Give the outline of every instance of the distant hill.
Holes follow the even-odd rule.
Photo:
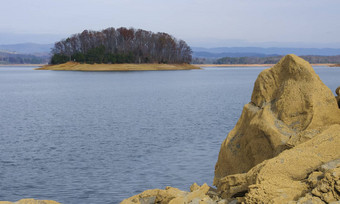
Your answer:
[[[49,62],[50,58],[50,56],[48,55],[40,55],[42,56],[27,54],[21,54],[8,51],[0,51],[0,64],[46,64]]]
[[[193,53],[193,58],[210,58],[233,57],[263,57],[278,56],[290,54],[295,54],[300,56],[302,55],[325,56],[331,56],[340,55],[340,49],[330,48],[285,48],[273,47],[269,48],[253,47],[224,47],[210,48],[192,47]]]
[[[4,44],[0,45],[0,51],[3,52],[8,52],[20,54],[28,54],[32,55],[43,56],[50,55],[51,48],[53,47],[53,44],[45,44],[27,43],[23,43],[19,44]]]

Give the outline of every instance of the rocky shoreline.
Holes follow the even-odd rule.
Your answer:
[[[205,184],[201,186],[194,184],[190,187],[190,192],[181,191],[175,188],[168,187],[164,190],[157,189],[153,190],[148,190],[124,200],[121,204],[138,203],[136,204],[166,203],[172,204],[189,203],[211,204],[244,203],[332,203],[340,200],[340,111],[338,103],[340,103],[340,87],[335,92],[339,95],[335,98],[331,91],[320,79],[308,62],[294,55],[287,55],[271,68],[262,71],[256,80],[250,103],[245,105],[240,119],[222,144],[215,170],[214,184],[218,189],[210,187]]]

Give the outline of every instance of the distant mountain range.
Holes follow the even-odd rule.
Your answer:
[[[23,53],[20,54],[15,52],[5,51],[1,51],[0,49],[0,64],[47,64],[50,60],[50,56],[45,54],[46,55],[42,55],[22,54]]]
[[[50,58],[50,52],[53,45],[54,44],[43,44],[27,43],[24,43],[20,44],[12,44],[0,45],[0,64],[45,64],[49,62]]]
[[[327,56],[331,56],[340,55],[340,49],[330,48],[285,48],[273,47],[269,48],[253,47],[226,47],[210,48],[192,47],[193,53],[193,58],[211,58],[234,57],[262,57],[279,56],[288,54],[305,55]]]

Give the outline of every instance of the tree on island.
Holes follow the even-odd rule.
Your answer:
[[[178,63],[190,63],[192,59],[192,49],[182,40],[178,40],[172,36],[166,33],[154,33],[150,31],[146,31],[141,29],[127,28],[122,27],[117,29],[113,28],[108,28],[101,31],[91,31],[85,30],[81,33],[75,34],[68,38],[55,43],[52,53],[51,64],[59,64],[71,61],[82,63],[87,63],[91,64],[96,63],[150,63],[167,63],[171,64]]]

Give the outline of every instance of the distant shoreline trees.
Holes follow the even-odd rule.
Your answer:
[[[45,64],[49,62],[50,58],[50,56],[45,55],[47,56],[41,55],[43,56],[38,56],[30,54],[20,54],[5,52],[0,51],[0,64]]]
[[[215,64],[275,64],[284,56],[271,56],[269,57],[226,57],[217,59],[212,63]],[[299,56],[304,59],[310,63],[320,64],[325,63],[340,63],[340,55],[332,56],[317,56],[308,55],[304,56]],[[194,65],[196,63],[201,63],[205,61],[201,59],[200,60],[196,58],[196,59],[193,60]]]
[[[192,63],[195,64],[276,64],[284,56],[280,55],[276,55],[278,56],[258,57],[234,57],[212,58],[193,58]],[[303,56],[298,56],[313,64],[340,64],[340,55],[328,56],[306,55],[301,55]]]
[[[101,31],[93,31],[85,30],[81,33],[75,34],[68,38],[55,43],[52,53],[51,64],[59,64],[71,61],[82,63],[87,63],[91,64],[96,63],[105,63],[109,64],[120,63],[167,63],[171,64],[178,63],[190,63],[192,59],[192,49],[182,40],[178,40],[172,36],[166,33],[154,33],[150,31],[146,31],[141,29],[127,28],[122,27],[117,29],[113,28],[108,28]]]

